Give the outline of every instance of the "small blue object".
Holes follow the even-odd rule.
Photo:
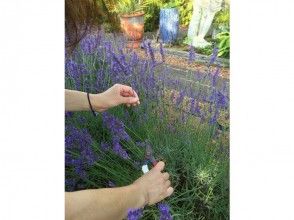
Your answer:
[[[160,37],[164,44],[165,43],[171,43],[175,41],[177,39],[179,26],[179,13],[177,8],[170,8],[166,9],[161,9],[160,12]]]

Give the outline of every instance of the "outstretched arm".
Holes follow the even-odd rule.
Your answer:
[[[89,190],[85,190],[73,192],[66,192],[65,197],[65,208],[66,220],[79,220],[83,219],[92,220],[118,220],[122,219],[126,214],[127,210],[131,207],[135,208],[139,208],[143,206],[145,201],[143,195],[139,193],[139,189],[134,185],[130,185],[130,186],[114,188],[97,189]]]
[[[90,101],[94,110],[98,112],[101,112],[121,104],[125,104],[128,106],[135,106],[141,103],[140,102],[137,94],[131,87],[124,85],[116,84],[110,88],[103,93],[95,94],[89,94]],[[87,97],[87,93],[73,90],[69,90],[65,89],[65,111],[86,111],[90,110],[89,103]]]
[[[151,205],[156,203],[171,195],[173,193],[173,189],[170,185],[169,177],[169,173],[162,173],[164,166],[164,162],[158,162],[156,166],[137,180],[131,185],[123,187],[99,189],[76,191],[78,192],[69,192],[65,193],[65,214],[66,220],[78,220],[82,219],[93,220],[122,220],[127,214],[128,209],[136,209],[144,207],[146,205]]]

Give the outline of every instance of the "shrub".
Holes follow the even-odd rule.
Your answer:
[[[226,7],[224,8],[218,12],[216,14],[213,21],[213,25],[215,26],[224,25],[228,28],[229,28],[230,18],[230,12],[228,7]]]
[[[151,32],[159,28],[159,18],[160,8],[154,5],[148,5],[144,10],[145,13],[144,18],[145,19],[144,26],[144,30],[147,31]]]
[[[184,26],[188,26],[191,20],[193,9],[193,7],[192,0],[178,0],[179,4],[180,20],[180,24]]]
[[[230,33],[226,31],[227,32],[222,32],[216,35],[216,39],[218,43],[219,53],[218,51],[218,56],[222,57],[229,58],[230,54]]]
[[[102,31],[95,36],[91,35],[82,41],[79,48],[67,59],[65,64],[66,88],[87,91],[94,93],[101,92],[116,83],[131,85],[138,93],[142,105],[136,108],[128,108],[124,106],[120,106],[100,114],[95,117],[89,112],[66,113],[65,125],[66,129],[65,146],[66,191],[128,185],[142,175],[141,167],[145,160],[144,156],[147,145],[151,146],[157,159],[165,161],[167,170],[171,176],[171,182],[175,189],[174,194],[157,206],[146,207],[142,210],[130,210],[129,219],[142,215],[141,219],[156,219],[171,215],[175,219],[229,219],[229,159],[228,126],[229,108],[228,85],[220,76],[220,68],[214,69],[209,65],[206,72],[199,72],[191,73],[190,83],[184,83],[176,79],[162,64],[163,60],[154,60],[154,51],[149,42],[144,42],[145,46],[146,59],[140,59],[134,51],[125,50],[125,40],[118,40],[113,43],[104,38]]]

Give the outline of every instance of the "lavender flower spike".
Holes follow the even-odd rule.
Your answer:
[[[195,53],[194,49],[192,45],[190,45],[189,52],[189,58],[188,63],[191,64],[195,59]]]
[[[173,219],[170,213],[170,208],[168,204],[164,203],[160,203],[158,206],[160,213],[160,220],[171,220]]]
[[[160,53],[162,58],[162,62],[165,62],[165,55],[164,54],[162,42],[160,42]]]
[[[130,209],[129,208],[128,213],[127,219],[130,220],[139,220],[143,215],[143,209]]]
[[[216,46],[213,50],[209,63],[209,67],[211,65],[216,61],[218,53],[218,49]]]
[[[156,63],[153,49],[151,45],[151,41],[148,41],[147,44],[147,50],[150,56],[152,63],[155,64]]]

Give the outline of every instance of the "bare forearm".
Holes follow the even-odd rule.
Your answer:
[[[65,93],[65,110],[68,111],[86,111],[90,110],[89,102],[88,101],[87,97],[87,93],[79,91],[73,90],[67,90],[66,88]],[[99,111],[99,103],[100,95],[98,94],[89,94],[89,96],[92,106],[94,109]]]
[[[124,85],[116,84],[104,92],[97,94],[89,94],[89,98],[94,111],[101,112],[108,110],[110,108],[117,106],[121,104],[125,104],[130,107],[131,106],[136,106],[140,104],[138,95],[132,88]],[[87,97],[87,93],[73,90],[69,90],[65,89],[65,111],[86,111],[90,110],[89,102]]]
[[[69,192],[65,193],[65,212],[67,220],[78,220],[83,219],[92,220],[118,220],[122,219],[126,216],[128,208],[141,208],[144,204],[144,198],[137,187],[134,185],[130,185],[130,186],[114,188],[97,189],[91,190],[86,190],[74,192]]]
[[[89,104],[87,98],[87,94],[84,92],[77,91],[73,90],[65,90],[65,110],[68,111],[79,111],[88,110],[90,109]]]

